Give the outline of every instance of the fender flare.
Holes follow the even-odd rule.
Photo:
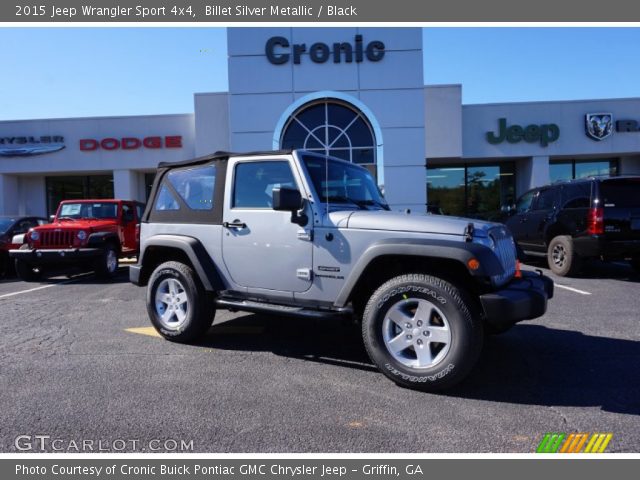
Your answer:
[[[494,252],[488,247],[477,243],[447,240],[401,239],[388,239],[376,242],[367,248],[349,274],[334,304],[337,308],[345,306],[352,292],[368,265],[377,258],[384,256],[414,256],[453,260],[462,264],[472,277],[488,277],[503,273],[504,269]],[[481,266],[476,270],[471,270],[466,263],[473,258],[477,259]]]
[[[119,250],[121,248],[120,244],[120,240],[118,236],[115,232],[96,232],[90,234],[88,238],[87,245],[89,247],[99,248],[109,241],[115,242]]]
[[[150,247],[160,247],[171,248],[179,250],[186,254],[206,291],[218,291],[226,289],[216,266],[205,248],[199,240],[193,237],[181,235],[175,235],[163,234],[152,236],[145,240],[144,245],[144,249],[141,253],[138,264],[144,268],[144,259],[146,250]]]

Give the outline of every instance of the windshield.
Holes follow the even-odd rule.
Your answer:
[[[303,161],[308,171],[320,201],[324,203],[334,203],[353,206],[357,208],[389,209],[374,180],[373,176],[365,169],[346,163],[316,156],[304,155]]]
[[[13,219],[0,218],[0,234],[2,234],[6,232],[13,224],[15,220]]]
[[[79,219],[84,218],[107,219],[112,219],[117,218],[117,204],[112,202],[85,202],[83,203],[66,203],[60,206],[60,210],[58,215],[58,219]]]

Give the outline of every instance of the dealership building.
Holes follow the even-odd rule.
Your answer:
[[[591,175],[640,174],[640,98],[463,105],[461,85],[424,85],[421,28],[228,28],[228,92],[195,93],[192,114],[7,121],[0,122],[0,214],[51,214],[62,199],[101,198],[146,199],[157,163],[177,161],[218,151],[246,151],[299,148],[321,151],[365,166],[376,176],[393,208],[425,211],[428,205],[447,213],[489,218],[529,188],[559,180]]]

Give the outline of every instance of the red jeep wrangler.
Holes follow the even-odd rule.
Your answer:
[[[33,228],[25,235],[25,242],[18,250],[10,250],[9,254],[14,260],[17,274],[23,281],[34,281],[39,279],[47,268],[69,265],[92,268],[101,277],[112,277],[118,269],[119,258],[137,256],[139,249],[139,222],[145,206],[137,201],[110,200],[70,200],[61,202],[52,223]]]

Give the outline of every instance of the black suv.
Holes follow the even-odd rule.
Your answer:
[[[623,176],[600,178],[595,177],[561,182],[531,190],[520,197],[505,224],[509,227],[514,237],[525,252],[531,255],[547,256],[549,267],[555,273],[562,276],[576,274],[580,269],[582,260],[588,258],[600,258],[604,260],[630,260],[636,271],[640,271],[640,177]]]

